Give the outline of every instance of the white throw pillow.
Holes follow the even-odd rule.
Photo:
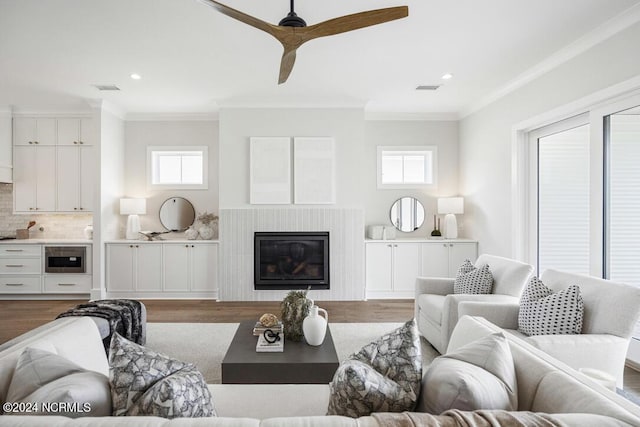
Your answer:
[[[38,404],[37,411],[32,411],[23,415],[62,415],[73,418],[85,416],[99,417],[111,415],[111,395],[107,376],[96,372],[86,370],[61,356],[44,350],[28,347],[19,356],[13,376],[7,392],[6,402],[26,402]],[[19,415],[15,411],[10,414]]]
[[[439,357],[432,362],[422,381],[422,393],[418,402],[417,411],[438,415],[449,409],[457,409],[467,411],[486,409],[517,410],[517,384],[514,363],[507,340],[502,333],[496,333],[468,344],[455,351]]]
[[[581,334],[584,311],[584,305],[579,286],[573,285],[559,292],[553,293],[541,280],[534,276],[524,290],[521,298],[518,319],[518,330],[522,333],[530,336],[539,335]]]

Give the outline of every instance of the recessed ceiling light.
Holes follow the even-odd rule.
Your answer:
[[[141,78],[141,75],[140,75],[136,73],[133,73],[130,75],[131,79],[138,80],[142,79]]]
[[[444,74],[441,78],[445,80],[451,79],[454,76],[450,73],[445,73],[447,74]]]

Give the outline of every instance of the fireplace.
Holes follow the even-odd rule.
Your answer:
[[[329,232],[254,232],[254,284],[256,290],[307,289],[329,289]]]

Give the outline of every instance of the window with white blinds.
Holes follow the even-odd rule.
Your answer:
[[[608,197],[607,210],[608,234],[607,267],[608,277],[613,280],[640,286],[640,111],[636,114],[620,113],[609,116],[608,161]]]
[[[590,198],[589,157],[589,125],[585,125],[546,136],[538,139],[538,246],[538,274],[549,268],[585,274],[589,274],[590,260],[589,256],[590,214],[589,208]]]

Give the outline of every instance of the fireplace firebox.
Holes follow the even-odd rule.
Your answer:
[[[330,284],[329,273],[329,232],[254,232],[254,283],[257,290],[307,289],[329,289]]]

